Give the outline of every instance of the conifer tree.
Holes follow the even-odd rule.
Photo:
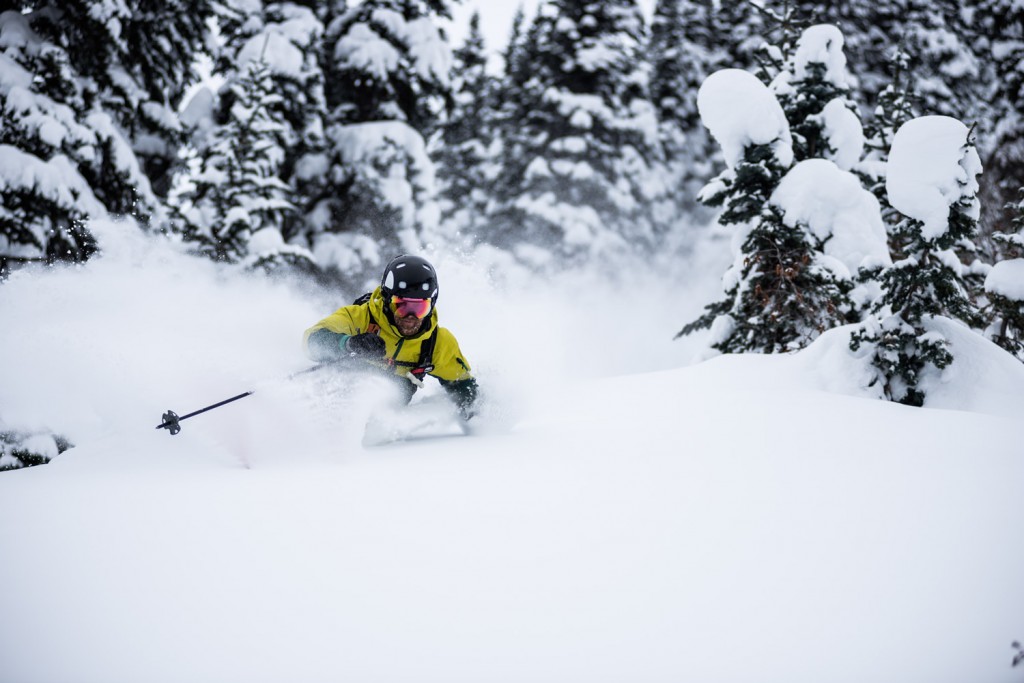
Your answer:
[[[791,47],[769,45],[763,51],[762,79],[776,66],[780,69],[767,88],[747,73],[728,70],[716,74],[701,87],[702,115],[723,146],[736,147],[736,139],[747,140],[743,149],[725,150],[729,166],[700,195],[707,205],[724,207],[718,221],[724,225],[736,224],[742,236],[735,262],[726,276],[725,298],[708,306],[704,315],[684,327],[677,336],[712,327],[711,347],[722,352],[780,352],[804,347],[825,329],[857,320],[863,297],[855,301],[850,296],[855,286],[871,276],[857,261],[836,268],[827,244],[837,227],[828,224],[814,230],[786,213],[802,214],[789,201],[774,195],[789,174],[802,174],[797,184],[807,184],[809,171],[800,164],[824,158],[829,164],[817,167],[845,186],[858,186],[858,181],[847,172],[859,161],[863,148],[863,131],[853,103],[849,100],[842,35],[835,26],[808,27]],[[751,119],[735,116],[731,110],[741,102],[756,112]],[[867,210],[878,211],[871,196]],[[717,121],[716,116],[728,118],[730,125]],[[788,51],[792,54],[782,62],[776,61]],[[877,216],[880,242],[883,231]]]
[[[504,63],[504,73],[509,75],[521,73],[521,60],[525,35],[524,27],[526,23],[523,5],[519,4],[515,12],[507,44],[502,54]]]
[[[1012,0],[988,0],[980,3],[975,15],[976,40],[990,55],[994,86],[991,93],[991,123],[984,138],[990,142],[983,151],[985,181],[982,186],[982,199],[985,210],[982,217],[984,235],[1014,232],[1013,224],[1017,217],[1017,192],[1024,175],[1024,70],[1021,66],[1024,62],[1024,6]],[[989,246],[994,261],[1006,256],[1005,248],[1010,244],[1004,240],[997,240]]]
[[[306,211],[318,201],[317,194],[322,187],[326,141],[324,137],[324,122],[326,111],[320,50],[324,29],[323,21],[313,10],[293,1],[262,5],[241,4],[237,7],[223,6],[219,17],[223,44],[215,60],[218,75],[230,82],[239,78],[238,70],[253,60],[267,61],[274,91],[280,95],[276,102],[268,103],[267,111],[280,128],[279,135],[282,158],[276,175],[291,188],[291,198],[297,209],[285,214],[282,229],[285,240],[303,236]],[[225,87],[218,94],[214,119],[222,124],[229,119],[234,100],[234,90]],[[331,11],[344,11],[344,7],[328,4],[320,10],[326,17]],[[202,139],[196,139],[197,147],[202,148]]]
[[[992,74],[981,57],[985,42],[976,39],[989,30],[980,25],[983,3],[965,3],[960,0],[859,0],[840,3],[809,2],[802,2],[812,13],[814,21],[833,23],[840,26],[847,37],[847,51],[858,86],[857,100],[873,107],[878,103],[878,96],[890,81],[888,67],[896,45],[907,54],[909,68],[916,76],[922,112],[975,121],[984,118],[986,93],[991,84]]]
[[[335,121],[341,123],[361,123],[371,121],[403,121],[422,134],[434,127],[441,108],[450,95],[450,52],[436,24],[437,18],[451,19],[447,0],[367,0],[337,17],[328,28],[326,53],[323,61],[328,78],[328,99]]]
[[[16,10],[2,13],[4,70],[7,76],[0,85],[1,141],[25,155],[17,165],[43,179],[35,183],[9,177],[3,185],[4,204],[12,209],[2,228],[4,245],[0,245],[0,273],[16,263],[31,261],[83,260],[97,249],[85,219],[109,212],[133,215],[142,225],[162,223],[162,206],[159,196],[166,192],[183,134],[175,112],[186,89],[194,80],[191,65],[207,34],[206,21],[212,14],[211,3],[204,0],[127,0],[115,3],[70,3],[53,1],[15,3]]]
[[[906,0],[901,9],[903,15],[898,25],[905,37],[902,45],[912,57],[911,66],[918,75],[918,89],[922,104],[922,111],[932,114],[944,115],[966,121],[977,121],[984,117],[986,106],[985,94],[988,77],[970,41],[969,20],[961,0]]]
[[[694,208],[690,202],[697,192],[712,176],[715,162],[721,162],[717,148],[700,122],[696,96],[701,83],[712,73],[723,68],[753,68],[757,48],[763,42],[764,22],[759,8],[748,0],[724,0],[710,4],[699,0],[656,0],[647,53],[652,66],[651,83],[651,100],[656,108],[665,158],[671,170],[673,191],[682,190],[681,204],[687,211]]]
[[[494,78],[487,72],[487,55],[483,37],[480,31],[480,16],[478,12],[471,15],[470,31],[465,44],[453,52],[453,108],[442,129],[436,160],[441,202],[441,220],[449,232],[473,233],[484,223],[491,192],[490,183],[494,178],[496,136],[496,98]]]
[[[510,199],[516,196],[530,158],[527,151],[530,147],[530,136],[521,124],[533,107],[526,88],[534,74],[532,62],[539,30],[537,21],[526,25],[524,12],[521,4],[515,14],[508,43],[503,53],[504,67],[495,85],[495,120],[497,139],[495,150],[499,163],[491,189],[492,202],[487,211],[488,229],[479,236],[484,241],[504,248],[513,246],[514,233],[502,226],[514,225],[515,211]]]
[[[713,46],[726,52],[727,58],[722,68],[737,68],[753,71],[759,62],[758,54],[763,44],[771,38],[772,13],[765,13],[766,3],[756,3],[749,0],[719,0],[710,4],[713,10],[710,16],[711,29],[707,32],[717,44]],[[700,8],[706,4],[699,0],[695,0]],[[782,0],[784,5],[791,4],[793,0]],[[785,6],[781,11],[785,15]]]
[[[150,187],[161,197],[168,191],[183,133],[175,113],[188,87],[197,79],[191,68],[195,57],[204,47],[208,32],[206,21],[213,15],[212,0],[128,0],[105,3],[46,1],[20,3],[33,31],[53,46],[66,51],[69,64],[79,79],[77,87],[91,109],[106,114],[110,121],[98,122],[92,127],[117,129],[117,137],[126,140],[131,150],[130,163],[112,132],[103,130],[108,153],[123,160],[109,169],[98,163],[90,180],[108,211],[133,214],[145,222],[156,208],[156,202],[147,195]],[[138,179],[124,177],[133,172],[148,179],[146,192],[136,187]],[[141,164],[141,172],[128,166]]]
[[[253,61],[248,63],[231,89],[233,94],[230,118],[212,134],[212,142],[201,162],[200,172],[193,180],[194,190],[184,194],[187,225],[184,231],[185,240],[196,243],[198,251],[218,260],[235,263],[251,258],[250,239],[261,230],[281,231],[283,215],[294,208],[288,200],[288,186],[277,176],[283,157],[281,136],[284,128],[273,118],[272,110],[279,102],[267,62]]]
[[[0,420],[0,472],[45,464],[58,455],[69,449],[71,445],[66,438],[43,433],[29,433],[4,429]]]
[[[996,264],[986,280],[985,288],[989,303],[989,313],[994,320],[989,332],[992,340],[1024,362],[1024,186],[1019,191],[1019,200],[1009,205],[1006,210],[1013,216],[1011,225],[1016,231],[1012,233],[996,233],[995,238],[1002,246],[1007,258]]]
[[[317,256],[318,263],[362,285],[364,280],[397,252],[417,249],[422,235],[438,225],[434,166],[427,155],[425,138],[437,127],[439,116],[450,100],[450,50],[436,19],[451,17],[446,0],[366,0],[357,6],[333,17],[327,25],[321,50],[327,113],[324,122],[325,145],[319,183],[312,177],[305,191],[310,199],[306,212],[304,240]]]
[[[40,13],[10,11],[0,14],[0,35],[5,36],[0,51],[0,123],[0,147],[7,161],[0,170],[0,279],[20,264],[30,262],[83,261],[96,251],[97,244],[85,225],[86,218],[104,216],[107,210],[96,195],[105,193],[88,179],[99,175],[91,169],[117,167],[106,156],[115,144],[102,136],[114,132],[91,124],[107,124],[110,118],[89,105],[94,93],[83,88],[66,49],[57,42],[59,35],[50,39],[34,30],[43,21]],[[127,145],[118,135],[119,151]]]
[[[818,0],[800,0],[801,12],[813,24],[830,24],[838,26],[844,34],[844,51],[848,57],[850,70],[855,79],[855,89],[853,99],[866,107],[865,118],[879,103],[879,95],[892,81],[891,65],[895,46],[906,55],[906,60],[912,60],[904,44],[906,37],[906,20],[916,15],[907,0],[854,0],[840,3],[822,2]],[[919,0],[908,0],[913,4]]]
[[[797,161],[815,158],[830,158],[847,171],[858,161],[863,149],[863,132],[856,104],[851,100],[842,33],[833,25],[815,25],[804,30],[798,40],[790,60],[773,80],[770,85],[786,115],[793,138],[794,156]]]
[[[664,228],[654,209],[665,195],[658,172],[662,160],[654,110],[649,100],[647,71],[643,57],[645,29],[639,8],[633,0],[551,0],[543,5],[527,36],[521,73],[530,74],[522,85],[516,134],[506,141],[506,154],[513,166],[504,170],[510,181],[500,199],[493,240],[509,245],[525,258],[524,246],[541,247],[543,252],[530,251],[535,266],[555,256],[572,261],[626,250],[652,248]]]
[[[921,407],[926,397],[921,383],[927,368],[942,369],[954,361],[949,342],[932,322],[941,317],[958,320],[977,328],[982,321],[964,286],[960,264],[952,250],[962,240],[971,240],[977,228],[977,181],[980,165],[974,143],[963,124],[947,117],[925,116],[908,122],[897,133],[891,154],[890,166],[898,163],[899,174],[891,167],[887,180],[890,198],[905,215],[896,232],[906,245],[906,255],[881,274],[882,294],[863,326],[851,336],[851,349],[857,351],[865,346],[877,373],[875,380],[887,399]],[[907,178],[922,175],[915,161],[923,144],[947,144],[962,134],[963,142],[957,151],[956,168],[947,169],[948,175],[960,177],[960,196],[950,202],[947,219],[941,220],[921,209],[916,197],[921,194],[900,189],[901,197],[898,201],[894,189],[912,182],[930,183]]]
[[[866,156],[856,168],[866,187],[876,196],[882,208],[882,216],[890,232],[890,251],[897,258],[903,258],[904,246],[893,239],[896,225],[900,222],[899,212],[894,209],[889,202],[885,182],[885,170],[892,142],[896,132],[903,124],[917,115],[917,109],[913,75],[909,70],[909,58],[901,48],[897,47],[890,62],[890,80],[880,92],[874,114],[864,126]]]
[[[798,2],[790,0],[783,0],[779,2],[771,2],[755,6],[759,19],[758,26],[761,32],[759,41],[752,53],[756,66],[754,72],[763,83],[769,85],[788,70],[792,70],[792,62],[801,32],[812,23],[805,8]]]
[[[701,83],[714,71],[730,65],[727,47],[715,33],[714,17],[716,13],[710,5],[689,0],[659,0],[655,7],[651,31],[649,54],[652,65],[651,98],[657,112],[661,141],[670,175],[670,186],[681,210],[692,210],[698,190],[710,180],[714,162],[720,160],[716,147],[701,122],[697,106],[697,92]]]
[[[176,114],[188,89],[198,78],[193,68],[197,55],[205,51],[209,32],[207,22],[214,16],[215,4],[212,0],[135,0],[127,3],[132,9],[126,17],[103,18],[96,4],[90,8],[89,16],[103,24],[114,53],[109,73],[110,93],[105,99],[104,109],[112,112],[122,130],[126,130],[134,151],[156,195],[163,200],[171,188],[172,177],[178,166],[179,151],[185,142],[183,129]],[[80,44],[80,49],[93,49],[92,45]],[[131,75],[130,83],[123,77],[124,71]]]
[[[677,337],[712,327],[711,347],[722,353],[760,350],[767,352],[783,350],[794,337],[788,327],[777,334],[773,327],[789,325],[787,301],[784,294],[787,279],[803,261],[804,253],[793,245],[801,242],[787,230],[779,245],[787,250],[771,247],[771,230],[781,224],[781,217],[768,211],[768,221],[761,222],[770,196],[792,163],[791,137],[783,113],[771,93],[753,77],[738,70],[724,70],[714,74],[705,81],[699,94],[706,125],[715,134],[718,123],[714,120],[717,101],[728,102],[742,98],[763,109],[766,116],[773,112],[775,120],[774,135],[766,133],[757,139],[741,130],[726,130],[715,135],[722,142],[739,135],[745,141],[741,149],[725,150],[726,169],[708,184],[701,193],[701,201],[710,206],[723,208],[718,221],[723,226],[734,225],[748,234],[740,247],[741,256],[726,275],[724,298],[708,305],[703,315],[682,328]],[[773,282],[759,280],[774,277]],[[760,305],[762,311],[751,311]]]

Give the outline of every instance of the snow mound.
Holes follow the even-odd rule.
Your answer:
[[[1024,366],[1006,351],[959,323],[945,318],[937,318],[925,322],[926,330],[940,333],[949,343],[955,361],[940,373],[926,374],[920,387],[926,394],[925,409],[955,410],[1018,419],[1024,415]],[[808,347],[793,356],[791,372],[794,377],[804,377],[807,389],[817,389],[831,393],[870,398],[882,398],[881,388],[868,386],[875,373],[867,350],[851,351],[849,347],[850,334],[858,328],[858,324],[828,330]]]

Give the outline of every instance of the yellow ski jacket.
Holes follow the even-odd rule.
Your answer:
[[[470,366],[465,359],[453,334],[445,328],[438,326],[438,316],[436,308],[431,312],[427,322],[415,336],[405,338],[390,321],[384,310],[385,302],[379,286],[373,292],[368,302],[344,306],[305,331],[303,343],[308,355],[315,360],[325,360],[317,356],[309,346],[310,335],[322,329],[345,337],[338,337],[339,353],[347,337],[365,333],[377,334],[385,343],[385,358],[379,365],[392,368],[396,375],[407,376],[415,369],[420,369],[446,383],[465,380],[472,378]],[[430,358],[420,358],[425,344],[428,348],[432,336],[434,347]]]

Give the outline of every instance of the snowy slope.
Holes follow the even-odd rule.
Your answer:
[[[907,682],[1018,681],[1009,642],[1024,637],[1024,528],[1022,426],[1024,368],[983,342],[932,391],[945,409],[912,409],[867,398],[856,382],[859,360],[845,353],[837,330],[795,357],[722,357],[685,368],[685,348],[664,341],[693,310],[659,312],[657,297],[618,297],[599,288],[542,300],[494,287],[472,265],[442,262],[441,310],[493,396],[478,435],[363,449],[358,432],[383,388],[330,371],[289,382],[277,379],[306,366],[296,349],[301,329],[332,307],[317,294],[234,280],[140,239],[77,270],[41,277],[25,274],[4,285],[0,319],[22,321],[17,334],[0,336],[0,415],[25,422],[55,415],[78,446],[46,466],[0,474],[0,611],[7,627],[0,643],[0,682],[311,681],[666,681]],[[185,423],[176,438],[152,428],[167,407],[182,413],[255,386],[256,395]],[[680,281],[679,293],[704,285]]]

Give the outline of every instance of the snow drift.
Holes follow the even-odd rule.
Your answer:
[[[9,628],[0,644],[0,680],[14,682],[259,681],[680,681],[893,682],[1015,681],[1010,641],[1024,637],[1024,573],[1021,432],[1024,403],[1024,367],[965,330],[947,329],[958,359],[927,396],[941,409],[915,409],[867,398],[844,329],[830,331],[804,352],[788,356],[724,356],[685,368],[687,349],[669,342],[678,313],[640,287],[574,288],[575,296],[535,297],[532,285],[496,288],[477,264],[440,259],[442,320],[455,331],[491,397],[478,435],[363,449],[358,432],[382,388],[328,372],[289,382],[274,380],[308,364],[298,353],[301,330],[340,302],[327,294],[232,277],[144,237],[123,235],[122,246],[80,267],[40,275],[24,270],[4,286],[0,315],[17,333],[0,335],[0,412],[7,420],[65,430],[77,445],[46,466],[0,474],[0,610]],[[188,422],[176,438],[153,428],[163,410],[192,408],[256,385],[255,396]],[[671,292],[715,285],[682,281]]]

